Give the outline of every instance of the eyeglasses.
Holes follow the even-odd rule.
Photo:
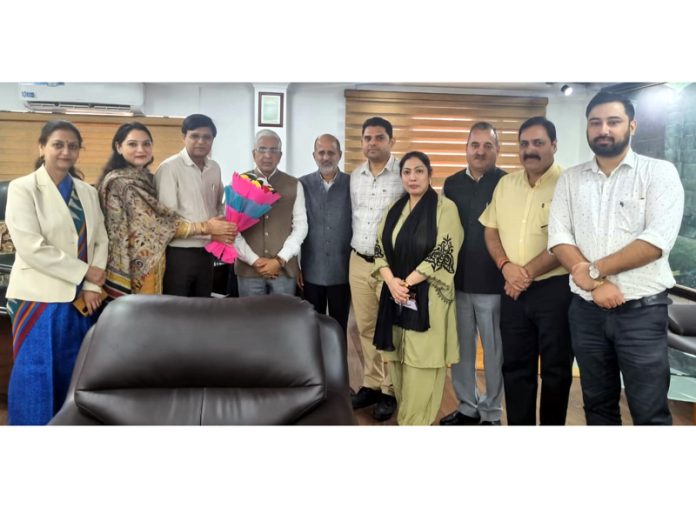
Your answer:
[[[263,155],[267,154],[276,155],[281,153],[280,149],[276,147],[271,148],[265,147],[259,147],[255,149],[256,151],[257,152]]]

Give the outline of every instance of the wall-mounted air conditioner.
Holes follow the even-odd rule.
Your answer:
[[[132,115],[142,114],[142,109],[144,101],[144,85],[140,83],[78,83],[49,82],[45,83],[19,83],[19,97],[29,111],[58,113]]]

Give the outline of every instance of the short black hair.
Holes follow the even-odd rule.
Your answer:
[[[533,126],[542,126],[544,127],[551,142],[556,141],[556,129],[554,124],[546,118],[542,116],[536,116],[530,118],[523,122],[518,131],[518,142],[521,137],[521,133],[525,130]]]
[[[391,123],[387,120],[381,117],[371,117],[364,121],[362,126],[362,130],[361,135],[364,134],[365,129],[370,126],[379,127],[383,127],[388,135],[389,139],[393,139],[393,128]]]
[[[495,127],[491,123],[484,121],[480,121],[473,124],[470,129],[469,134],[470,138],[471,133],[476,130],[489,131],[489,130],[493,132],[496,143],[496,145],[499,145],[499,140],[497,131]],[[468,137],[467,139],[467,145],[468,143]]]
[[[185,135],[189,130],[193,130],[204,127],[210,128],[212,132],[214,139],[217,134],[217,130],[215,125],[212,119],[206,115],[200,114],[193,114],[186,117],[182,123],[181,132]]]
[[[632,102],[624,96],[613,92],[599,92],[590,101],[586,109],[586,119],[589,118],[590,111],[596,106],[607,103],[616,102],[623,104],[626,113],[628,117],[629,121],[633,121],[635,117],[635,108]]]

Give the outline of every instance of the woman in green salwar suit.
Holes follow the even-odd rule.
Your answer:
[[[375,251],[375,277],[384,281],[381,296],[374,342],[388,365],[398,404],[397,422],[401,425],[429,425],[435,420],[441,403],[448,365],[460,361],[456,325],[454,277],[459,252],[464,235],[456,205],[444,196],[439,196],[430,185],[432,169],[428,156],[421,152],[408,152],[400,161],[400,171],[406,195],[397,201],[385,215],[380,226]]]

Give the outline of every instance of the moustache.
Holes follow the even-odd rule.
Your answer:
[[[523,160],[534,159],[540,160],[540,157],[536,154],[524,154],[523,159]]]
[[[613,142],[615,141],[613,137],[607,136],[601,136],[594,138],[593,142],[596,143],[602,141],[608,141]]]

